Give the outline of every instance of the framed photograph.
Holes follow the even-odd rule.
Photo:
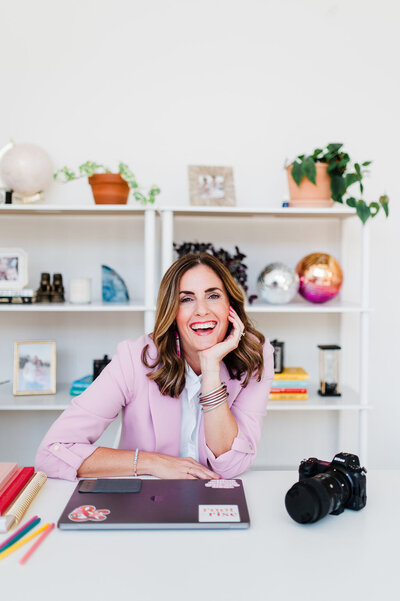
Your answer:
[[[190,198],[190,205],[196,205],[231,206],[235,205],[235,196],[233,178],[233,169],[229,167],[201,166],[188,166],[189,176]]]
[[[0,290],[16,290],[24,288],[26,286],[28,279],[28,261],[26,252],[18,248],[0,248]]]
[[[31,395],[56,394],[56,345],[55,341],[20,341],[14,343],[14,368],[13,395]]]

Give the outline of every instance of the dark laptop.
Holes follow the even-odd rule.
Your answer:
[[[66,530],[147,529],[241,529],[249,527],[250,521],[242,481],[238,479],[232,480],[177,480],[137,479],[113,479],[81,480],[76,487],[58,522],[58,528]]]

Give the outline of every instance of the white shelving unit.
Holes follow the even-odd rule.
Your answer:
[[[13,215],[17,220],[20,215],[30,216],[33,220],[38,216],[44,214],[57,216],[86,215],[100,216],[115,215],[122,217],[136,215],[143,217],[144,237],[144,263],[143,302],[132,302],[125,305],[117,305],[98,302],[87,305],[64,304],[0,305],[0,319],[13,320],[18,312],[32,315],[45,313],[61,315],[95,313],[114,314],[135,313],[144,315],[144,331],[151,331],[154,323],[156,287],[157,260],[161,261],[161,276],[174,260],[173,249],[175,219],[182,217],[196,219],[207,217],[213,219],[222,217],[226,220],[246,218],[271,220],[275,218],[295,220],[310,219],[334,219],[343,223],[348,219],[354,219],[354,211],[344,207],[335,207],[331,209],[276,209],[225,207],[148,207],[144,208],[128,205],[2,205],[0,209],[0,225],[2,215]],[[340,399],[321,399],[316,390],[316,385],[310,387],[309,400],[292,402],[276,401],[269,403],[269,411],[276,412],[358,412],[359,452],[362,462],[367,463],[367,435],[368,391],[367,387],[368,357],[369,300],[368,287],[369,263],[369,230],[368,224],[362,228],[361,271],[361,291],[359,304],[334,300],[326,304],[318,305],[303,301],[282,305],[269,305],[258,301],[246,307],[249,314],[287,315],[330,314],[358,316],[360,321],[359,386],[358,392],[344,386]],[[13,397],[11,384],[0,385],[0,411],[61,411],[70,404],[69,384],[57,384],[57,395],[41,395]],[[156,235],[156,214],[161,219],[161,246]],[[23,241],[17,240],[15,246],[23,246]],[[160,248],[161,256],[157,256]]]

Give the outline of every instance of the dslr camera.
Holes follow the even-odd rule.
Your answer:
[[[286,494],[285,505],[290,516],[297,522],[302,524],[315,522],[322,518],[329,513],[335,515],[342,513],[346,508],[358,511],[366,506],[366,469],[360,466],[360,462],[357,455],[343,452],[336,454],[331,463],[312,458],[301,461],[299,468],[299,482],[295,483]]]

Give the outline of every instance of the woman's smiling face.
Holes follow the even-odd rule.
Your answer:
[[[185,272],[181,278],[179,286],[179,306],[176,319],[180,342],[184,352],[188,354],[207,349],[224,340],[228,329],[229,299],[223,283],[217,274],[209,267],[205,265],[198,265]]]

